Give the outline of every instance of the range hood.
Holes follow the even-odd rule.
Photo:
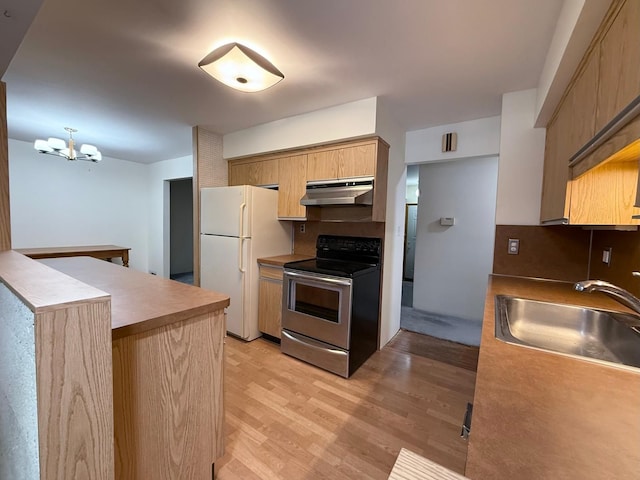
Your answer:
[[[327,206],[350,206],[357,205],[370,206],[373,202],[373,177],[357,177],[357,178],[323,181],[313,181],[307,182],[306,193],[300,200],[300,204],[306,206],[314,206],[318,207]]]

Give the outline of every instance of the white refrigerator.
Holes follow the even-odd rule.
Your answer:
[[[277,221],[278,191],[252,186],[239,186],[204,188],[200,189],[201,201],[201,251],[200,262],[201,287],[230,295],[230,305],[227,310],[226,320],[228,333],[246,340],[253,340],[261,335],[258,328],[258,299],[259,277],[257,258],[288,254],[292,252],[292,239],[291,222]]]

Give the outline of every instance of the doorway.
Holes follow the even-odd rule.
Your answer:
[[[405,202],[405,220],[404,243],[403,270],[403,276],[401,305],[404,307],[413,307],[413,289],[414,269],[416,245],[417,231],[418,205],[419,189],[419,165],[408,165],[407,172]]]
[[[419,170],[420,193],[418,199],[414,261],[411,289],[411,304],[402,303],[401,328],[438,338],[468,345],[479,345],[487,277],[491,273],[494,244],[498,157],[491,156],[420,165]],[[411,220],[407,205],[407,245]],[[408,276],[405,268],[404,288]]]
[[[413,281],[414,275],[415,254],[417,227],[417,221],[418,203],[407,203],[405,206],[405,241],[404,252],[403,279],[406,281]]]
[[[191,177],[186,179],[169,180],[170,234],[170,259],[170,279],[193,285],[193,266],[194,262],[193,255],[193,182]]]

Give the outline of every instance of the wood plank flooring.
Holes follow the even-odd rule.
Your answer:
[[[390,348],[397,351],[422,356],[428,358],[454,366],[460,367],[468,370],[477,371],[478,358],[479,354],[479,347],[465,345],[450,341],[432,337],[427,335],[417,334],[407,335],[397,335],[387,344],[386,348]],[[406,333],[412,333],[408,331],[403,331]]]
[[[464,472],[468,444],[458,436],[467,403],[473,399],[476,372],[433,360],[420,354],[401,351],[408,345],[421,343],[419,334],[401,331],[390,346],[378,351],[348,380],[334,375],[280,353],[279,346],[262,339],[246,343],[230,337],[226,340],[225,398],[226,418],[226,454],[216,464],[216,479],[387,479],[401,447],[405,447],[457,472]]]

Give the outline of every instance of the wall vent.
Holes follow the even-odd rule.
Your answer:
[[[457,147],[457,133],[453,132],[443,134],[442,139],[442,151],[443,153],[456,151]]]

